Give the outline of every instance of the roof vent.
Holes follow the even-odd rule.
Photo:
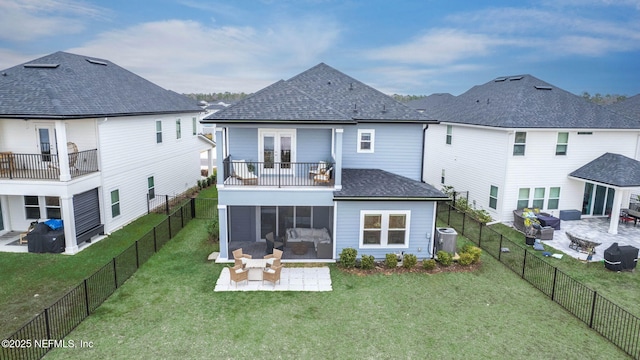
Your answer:
[[[386,113],[387,112],[386,109],[386,105],[383,104],[383,106],[382,113]]]
[[[350,83],[349,90],[353,90],[353,83]]]
[[[24,68],[56,68],[60,65],[58,64],[53,64],[35,63],[32,63],[28,64],[23,64]]]
[[[552,87],[550,86],[543,86],[539,85],[534,87],[537,89],[540,90],[552,90]]]
[[[504,77],[499,77],[495,79],[494,78],[494,82],[503,82],[508,78]]]
[[[86,58],[85,60],[93,64],[107,66],[107,63],[105,62],[92,59]]]
[[[354,105],[353,112],[356,113],[358,112],[357,108],[357,104],[354,103]]]
[[[510,77],[509,80],[511,81],[515,81],[520,80],[525,76],[513,76],[515,77]]]

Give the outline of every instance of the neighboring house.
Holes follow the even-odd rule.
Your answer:
[[[638,120],[640,119],[640,94],[637,94],[626,99],[606,106],[607,108],[616,112],[624,115],[631,118]]]
[[[640,183],[634,171],[625,171],[636,166],[640,151],[640,119],[623,116],[529,75],[520,75],[497,78],[455,97],[430,97],[408,104],[441,123],[429,127],[425,148],[424,180],[428,183],[453,186],[457,192],[468,192],[469,204],[475,208],[487,210],[496,221],[512,221],[514,209],[528,207],[538,208],[559,217],[561,210],[578,209],[583,216],[605,216],[613,214],[610,231],[616,234],[620,207],[628,207],[630,191],[636,191]],[[598,169],[604,159],[610,161],[609,173]]]
[[[420,182],[424,135],[429,124],[435,123],[386,95],[324,64],[320,64],[288,80],[281,80],[230,106],[205,118],[202,123],[215,123],[218,166],[218,187],[221,260],[232,259],[230,251],[247,244],[265,241],[269,233],[273,233],[275,239],[288,241],[285,248],[293,246],[293,241],[323,239],[327,242],[320,248],[306,252],[304,259],[337,259],[344,248],[356,248],[359,254],[369,254],[381,260],[388,253],[410,252],[421,258],[432,258],[437,201],[446,199],[445,195],[430,185]],[[290,232],[296,228],[317,229]]]
[[[10,231],[25,231],[33,220],[63,219],[66,253],[72,254],[79,251],[79,245],[103,233],[114,231],[147,212],[148,207],[147,194],[179,194],[194,186],[200,177],[199,152],[212,146],[197,135],[201,109],[191,100],[174,92],[166,90],[106,60],[62,52],[58,52],[0,71],[0,234]]]

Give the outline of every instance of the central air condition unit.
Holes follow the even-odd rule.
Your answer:
[[[457,233],[455,229],[451,228],[437,228],[436,237],[435,242],[436,240],[436,253],[441,250],[445,251],[451,254],[451,255],[455,255],[456,251],[457,237]]]

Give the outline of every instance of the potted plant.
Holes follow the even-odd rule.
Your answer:
[[[537,234],[541,228],[541,224],[537,217],[538,212],[539,214],[539,209],[532,210],[525,208],[523,211],[524,225],[525,229],[526,243],[528,245],[533,245]]]

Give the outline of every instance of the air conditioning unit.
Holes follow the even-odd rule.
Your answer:
[[[456,251],[457,239],[457,233],[455,229],[451,228],[437,228],[435,243],[436,247],[436,253],[441,250],[443,250],[451,254],[451,255],[455,255]]]

